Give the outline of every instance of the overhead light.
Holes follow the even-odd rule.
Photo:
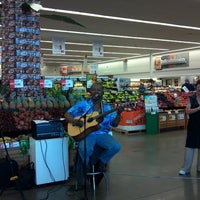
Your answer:
[[[23,3],[21,4],[21,8],[27,10],[25,9],[29,10],[27,9],[32,9],[37,12],[38,12],[38,11],[43,9],[43,6],[39,4],[28,2]]]
[[[170,50],[169,49],[163,48],[151,47],[153,48],[148,47],[132,46],[127,46],[111,45],[107,44],[107,46],[105,43],[104,47],[109,47],[114,48],[112,47],[116,48],[133,49],[153,50],[162,51]],[[81,43],[69,42],[65,42],[66,45],[73,45],[88,46],[93,46],[93,44],[89,43]],[[52,43],[52,41],[42,40],[41,41],[41,42],[46,43]]]
[[[143,40],[156,41],[169,42],[174,43],[178,43],[191,44],[200,45],[200,42],[185,41],[177,40],[162,39],[158,38],[154,38],[140,37],[128,36],[118,35],[106,34],[100,33],[84,32],[73,31],[61,30],[49,29],[45,28],[41,28],[42,31],[52,32],[67,33],[72,34],[89,35],[95,36],[108,37],[119,38],[128,39]]]
[[[24,3],[22,4],[30,6],[33,10],[37,11],[42,10],[52,12],[61,13],[77,15],[92,17],[108,19],[123,21],[138,23],[142,23],[155,25],[171,27],[187,29],[198,30],[200,30],[200,27],[189,26],[176,24],[166,23],[158,22],[143,20],[129,18],[113,16],[104,15],[91,13],[82,12],[76,11],[64,10],[60,9],[46,8],[39,4],[33,3]]]
[[[75,11],[66,10],[58,9],[46,8],[42,7],[42,10],[53,12],[60,13],[70,14],[74,15],[78,15],[92,17],[108,19],[116,20],[121,21],[131,22],[138,23],[150,24],[155,25],[170,27],[180,28],[187,29],[200,30],[200,27],[189,26],[176,24],[166,23],[158,22],[143,20],[129,18],[121,17],[111,16],[98,14],[90,13]]]
[[[141,55],[137,53],[132,53],[118,52],[112,52],[104,51],[104,54],[109,54],[124,55]],[[65,52],[70,52],[85,53],[91,53],[91,51],[77,50],[65,50]],[[41,50],[48,51],[52,51],[52,49],[48,48],[41,48]],[[66,57],[68,55],[69,56],[67,53]],[[72,56],[74,55],[69,55]],[[61,56],[63,56],[62,54]]]
[[[38,12],[38,11],[43,9],[43,6],[39,4],[33,3],[28,3],[32,9]]]
[[[64,16],[53,14],[42,14],[39,16],[46,18],[55,20],[59,21],[63,21],[67,23],[78,25],[82,27],[86,27],[85,26],[76,21],[71,18]],[[21,8],[23,13],[30,13],[31,11],[32,10],[37,12],[41,10],[45,10],[45,9],[42,5],[35,3],[30,2],[26,2],[21,4]]]

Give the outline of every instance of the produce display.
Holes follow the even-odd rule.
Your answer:
[[[167,109],[168,108],[172,109],[175,108],[185,108],[187,104],[188,98],[188,97],[193,94],[191,92],[187,93],[178,91],[174,92],[168,91],[164,91],[166,92],[157,92],[156,94],[158,98],[158,104],[159,108]]]
[[[67,109],[71,106],[69,101],[67,97],[67,93],[60,88],[55,85],[54,84],[53,88],[47,89],[45,91],[44,96],[38,96],[35,98],[31,97],[27,97],[23,95],[19,96],[16,98],[11,98],[11,99],[6,96],[6,92],[7,90],[3,87],[0,88],[0,127],[3,132],[6,133],[17,131],[27,130],[27,131],[31,130],[31,121],[34,120],[46,119],[46,120],[62,118],[64,115]]]
[[[66,91],[62,89],[62,85],[59,81],[55,81],[52,88],[44,88],[43,94],[39,95],[36,97],[28,97],[24,95],[20,95],[16,97],[16,98],[11,96],[9,99],[7,93],[8,89],[3,85],[0,86],[0,129],[6,133],[16,131],[31,131],[31,120],[37,120],[44,119],[49,120],[54,119],[63,118],[65,113],[70,106],[79,101],[87,98],[91,95],[88,93],[84,82],[82,83],[79,81],[74,83],[74,87]],[[113,81],[103,82],[104,87],[104,91],[103,100],[111,104],[115,105],[120,104],[124,104],[128,103],[129,106],[125,105],[125,111],[131,112],[140,111],[144,114],[144,106],[143,95],[140,93],[139,88],[134,90],[116,90],[116,83]],[[188,98],[192,93],[185,93],[178,91],[169,91],[165,90],[164,92],[156,92],[158,99],[158,104],[159,108],[168,109],[183,108],[186,106]]]
[[[0,149],[4,149],[4,142],[5,142],[7,148],[12,148],[12,147],[14,148],[19,147],[20,149],[20,154],[23,155],[27,155],[29,151],[28,152],[29,148],[29,137],[26,135],[19,135],[19,136],[14,138],[12,137],[5,136],[2,138],[0,138]],[[4,138],[4,141],[3,140]]]

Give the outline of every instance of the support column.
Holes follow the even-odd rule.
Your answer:
[[[3,84],[8,84],[9,91],[7,91],[9,97],[15,97],[23,95],[29,97],[35,97],[41,94],[41,90],[39,84],[41,75],[40,66],[40,26],[40,14],[36,12],[31,9],[26,7],[22,8],[22,4],[26,1],[24,0],[2,0],[2,75],[1,79]],[[16,85],[17,80],[19,80],[19,83],[23,83],[23,87]],[[32,0],[31,3],[40,3],[40,1]]]
[[[150,77],[149,75],[150,79],[153,79],[153,66],[154,68],[153,63],[153,57],[151,52],[150,55]]]

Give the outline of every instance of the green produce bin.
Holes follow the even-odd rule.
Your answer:
[[[158,122],[159,114],[156,112],[150,112],[146,113],[146,134],[157,134],[159,133]]]

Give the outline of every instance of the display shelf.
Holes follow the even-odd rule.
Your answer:
[[[160,112],[159,115],[159,119],[158,117],[159,123],[159,133],[162,129],[175,128],[181,128],[181,127],[185,129],[186,127],[186,116],[184,108],[183,110],[177,110],[166,112]]]
[[[176,91],[171,91],[167,90],[169,91],[158,92],[157,90],[156,94],[158,98],[158,102],[159,108],[168,109],[177,108],[175,109],[181,108],[185,108],[187,104],[188,100],[188,98],[194,93],[190,92],[188,93]]]

